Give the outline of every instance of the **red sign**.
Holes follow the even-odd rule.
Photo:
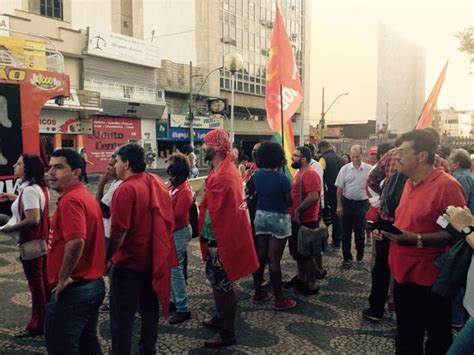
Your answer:
[[[90,172],[105,172],[107,167],[108,161],[115,149],[122,145],[133,141],[137,141],[141,139],[141,127],[139,119],[117,117],[97,116],[93,118],[93,134],[84,137],[84,147],[86,150],[88,158],[94,165],[88,165],[87,170]]]

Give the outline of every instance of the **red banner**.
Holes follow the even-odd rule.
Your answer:
[[[84,146],[88,156],[88,160],[95,165],[87,165],[87,172],[105,172],[108,164],[108,161],[115,149],[122,145],[133,141],[137,141],[141,139],[141,130],[140,119],[132,118],[113,117],[103,116],[97,116],[93,118],[93,134],[84,137]]]
[[[443,69],[430,94],[430,95],[423,108],[416,126],[416,129],[421,129],[425,128],[430,127],[432,122],[433,116],[433,112],[436,105],[439,94],[443,85],[449,61],[447,61],[443,68]]]
[[[281,131],[281,108],[283,105],[283,122],[287,123],[303,101],[302,90],[298,69],[295,60],[293,52],[283,20],[277,5],[275,20],[273,26],[271,45],[267,68],[266,89],[266,103],[267,119],[270,126],[275,133]],[[280,93],[280,85],[281,87],[281,96]]]

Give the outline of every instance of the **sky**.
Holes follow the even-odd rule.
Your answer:
[[[428,97],[434,84],[438,77],[446,60],[449,60],[448,70],[442,90],[438,99],[438,109],[453,107],[460,110],[474,109],[474,65],[469,65],[465,55],[457,50],[458,41],[454,34],[470,26],[474,26],[474,0],[379,0],[375,1],[353,0],[310,0],[311,12],[320,11],[327,7],[337,7],[339,11],[344,11],[344,5],[349,4],[368,9],[367,13],[382,21],[411,41],[424,47],[426,51],[426,70],[425,97]]]

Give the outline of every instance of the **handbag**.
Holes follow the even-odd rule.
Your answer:
[[[47,245],[44,239],[35,239],[19,244],[20,259],[25,261],[32,260],[42,256],[47,255],[48,251]],[[47,201],[42,200],[42,191],[39,191],[39,187],[36,185],[33,187],[37,190],[40,197],[40,206],[44,203],[45,209]],[[20,193],[19,200],[18,208],[20,216],[23,215],[22,210],[22,193]],[[42,226],[44,224],[43,217],[43,211],[40,207],[41,222]]]
[[[313,255],[313,256],[317,255],[326,249],[327,245],[328,235],[328,231],[326,226],[323,222],[321,227],[313,229],[300,224],[297,237],[297,245],[298,253],[306,257]],[[302,201],[303,191],[303,181],[304,171],[299,182],[299,205]]]
[[[197,238],[199,235],[199,228],[198,209],[195,201],[193,203],[189,211],[189,219],[192,230],[192,238]]]
[[[47,254],[48,251],[46,242],[42,239],[35,239],[30,241],[20,244],[19,248],[20,252],[20,258],[25,261],[32,260]]]

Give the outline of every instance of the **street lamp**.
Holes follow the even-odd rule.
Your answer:
[[[324,137],[325,119],[325,117],[327,113],[338,99],[341,97],[350,94],[348,92],[339,95],[335,98],[329,106],[327,110],[325,110],[325,99],[324,90],[325,88],[323,86],[322,91],[322,102],[321,123],[321,139],[325,138]]]
[[[193,75],[192,72],[192,62],[190,62],[190,67],[189,88],[190,92],[189,93],[189,108],[188,106],[189,113],[189,117],[190,125],[189,129],[190,133],[190,145],[194,148],[194,123],[193,103],[192,84],[192,80],[193,78],[202,76],[201,74],[197,74]],[[197,92],[197,96],[199,96],[199,94],[210,75],[214,72],[223,68],[223,66],[220,66],[216,68],[211,70],[206,76],[202,82]]]
[[[236,53],[228,53],[224,59],[224,67],[231,72],[231,121],[230,134],[231,146],[233,149],[235,139],[234,134],[234,102],[235,80],[235,72],[240,71],[243,67],[243,60],[240,54]]]

